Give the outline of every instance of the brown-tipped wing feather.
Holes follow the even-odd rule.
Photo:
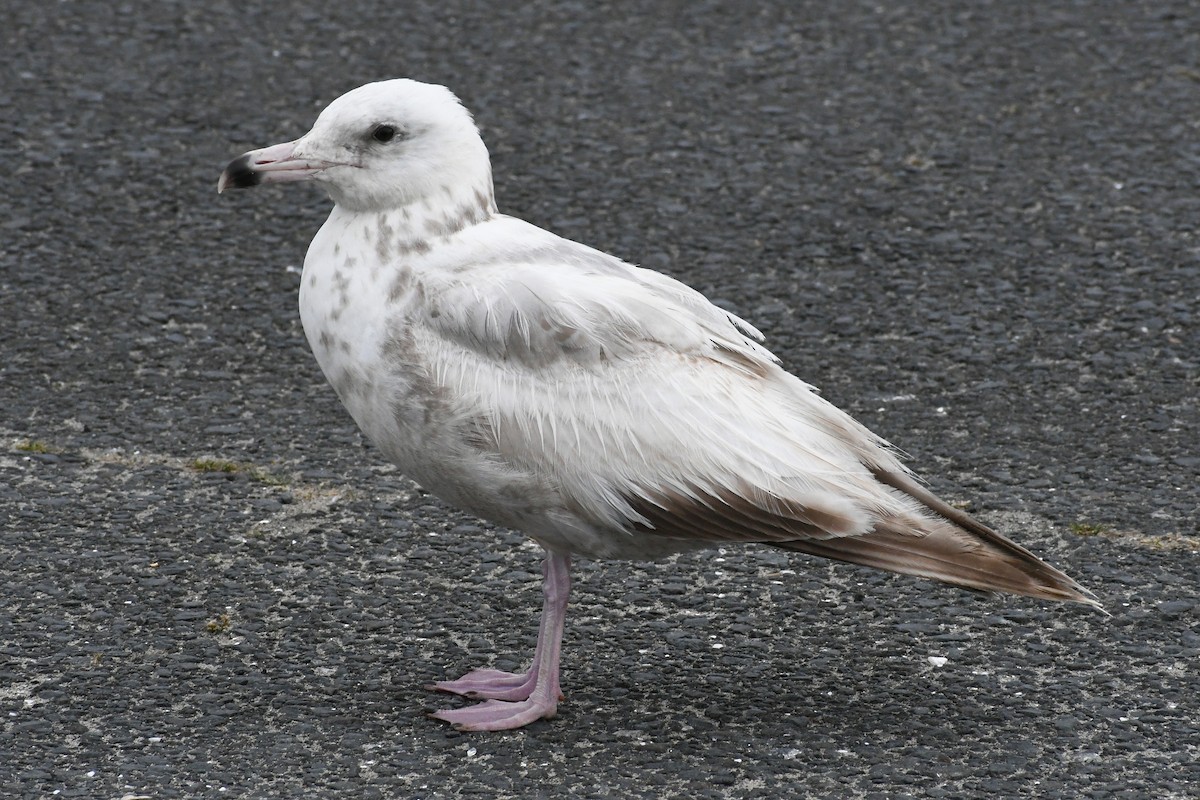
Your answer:
[[[1081,602],[1101,608],[1100,604],[1091,593],[1068,576],[1045,562],[1023,547],[1000,534],[959,509],[950,506],[921,485],[910,476],[887,470],[873,468],[872,472],[879,481],[909,496],[954,525],[978,538],[989,558],[981,564],[964,563],[965,573],[960,580],[931,575],[940,580],[974,588],[993,589],[1049,599]],[[995,585],[990,586],[964,580],[977,574],[979,570],[983,570],[982,579],[990,578]]]
[[[647,521],[636,525],[637,530],[677,538],[697,538],[711,541],[758,542],[813,555],[936,580],[974,590],[1000,591],[1046,599],[1078,602],[1101,607],[1092,595],[1068,576],[964,512],[948,505],[907,475],[877,468],[870,471],[879,482],[911,498],[936,516],[920,517],[920,529],[909,519],[880,519],[865,535],[830,535],[828,518],[782,501],[772,504],[741,491],[689,489],[685,491],[659,492],[631,501],[631,507]]]
[[[809,507],[759,491],[740,483],[736,490],[724,487],[703,488],[694,484],[683,488],[644,493],[645,497],[631,502],[631,507],[651,524],[636,524],[637,529],[681,539],[700,539],[708,541],[755,542],[780,544],[801,536],[814,539],[825,539],[846,528],[846,522],[833,513]]]

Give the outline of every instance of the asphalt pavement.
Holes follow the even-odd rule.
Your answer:
[[[16,798],[192,798],[925,797],[1200,798],[1200,194],[1200,13],[1193,2],[499,3],[136,2],[3,4],[0,61],[0,796]],[[425,692],[422,684],[487,663],[513,669],[531,653],[540,598],[537,547],[448,508],[397,473],[358,434],[305,348],[296,309],[299,264],[330,203],[313,188],[281,187],[217,197],[215,180],[230,157],[304,133],[323,105],[357,84],[400,75],[447,84],[472,108],[491,149],[501,210],[685,281],[759,326],[787,366],[904,450],[935,490],[1051,560],[1095,592],[1111,613],[993,596],[757,548],[718,550],[655,564],[579,563],[564,645],[564,702],[558,718],[509,734],[459,734],[423,714],[462,701]]]

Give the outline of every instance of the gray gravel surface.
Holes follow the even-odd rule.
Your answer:
[[[1200,533],[1197,529],[1200,367],[1200,13],[1193,2],[780,2],[763,4],[407,3],[351,1],[255,7],[233,2],[4,3],[0,103],[0,793],[11,798],[934,797],[1190,798],[1200,796]],[[531,652],[538,595],[538,552],[520,537],[455,513],[407,481],[363,442],[306,352],[296,314],[297,266],[329,203],[309,188],[267,189],[217,198],[214,182],[229,157],[303,133],[324,103],[362,82],[401,74],[451,85],[475,112],[494,155],[499,205],[507,212],[685,280],[759,325],[788,366],[908,452],[935,488],[1062,566],[1095,591],[1113,614],[993,597],[760,549],[717,551],[658,564],[581,563],[565,643],[566,702],[557,718],[508,735],[459,735],[422,712],[459,701],[422,692],[422,683],[486,663],[512,668]]]

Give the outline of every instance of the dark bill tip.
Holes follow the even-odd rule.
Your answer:
[[[263,181],[262,173],[251,168],[251,154],[245,154],[230,162],[224,170],[220,183],[220,189],[229,188],[247,188],[259,185]]]

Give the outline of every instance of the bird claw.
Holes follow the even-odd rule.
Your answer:
[[[429,716],[452,724],[455,729],[462,731],[499,731],[519,728],[541,719],[554,718],[557,710],[557,701],[532,697],[519,702],[514,702],[491,699],[479,704],[465,708],[432,712]]]
[[[532,693],[536,682],[536,676],[529,673],[513,673],[487,668],[481,668],[472,671],[457,680],[436,682],[426,685],[427,690],[445,692],[471,698],[479,698],[509,701],[520,701],[528,699]]]

